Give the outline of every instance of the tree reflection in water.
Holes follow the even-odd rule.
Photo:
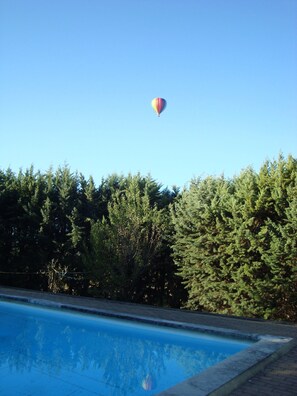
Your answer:
[[[62,378],[72,376],[79,376],[79,383],[84,385],[87,390],[91,386],[88,382],[92,381],[92,390],[97,387],[98,394],[117,396],[152,395],[161,391],[189,377],[222,360],[246,346],[238,343],[227,347],[226,343],[221,343],[220,350],[218,340],[202,340],[196,337],[179,336],[177,332],[171,331],[167,334],[164,330],[159,329],[155,330],[133,323],[121,325],[121,322],[102,318],[89,318],[84,316],[34,308],[6,303],[0,303],[1,320],[0,337],[1,346],[0,361],[0,367],[5,367],[15,374],[29,372],[34,368],[55,378]]]

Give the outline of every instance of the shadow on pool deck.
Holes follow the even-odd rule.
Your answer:
[[[297,395],[297,325],[270,321],[258,320],[211,314],[174,309],[160,308],[138,304],[124,303],[106,300],[40,292],[14,288],[0,287],[0,297],[15,298],[26,301],[49,304],[68,305],[88,310],[93,309],[103,313],[129,317],[148,318],[158,321],[185,323],[203,327],[224,329],[232,333],[243,333],[284,337],[289,337],[293,339],[283,351],[274,354],[273,358],[266,359],[253,370],[248,370],[242,375],[230,382],[230,386],[225,386],[218,390],[210,393],[193,393],[188,390],[179,396],[204,394],[243,396],[261,395],[286,396]],[[164,391],[164,395],[177,394]]]

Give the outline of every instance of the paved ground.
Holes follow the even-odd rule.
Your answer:
[[[233,396],[252,396],[250,395],[267,396],[277,395],[286,396],[297,395],[297,347],[295,347],[285,355],[273,363],[269,365],[262,371],[253,377],[237,389],[230,394]]]
[[[293,337],[296,341],[295,346],[283,355],[273,362],[269,363],[263,370],[238,387],[236,390],[229,394],[233,396],[286,396],[297,395],[297,324],[288,324],[269,321],[255,320],[218,315],[173,309],[166,309],[137,304],[130,304],[97,299],[76,297],[58,294],[54,294],[0,287],[0,295],[13,296],[34,299],[43,298],[47,300],[61,303],[70,304],[99,309],[103,311],[129,315],[134,315],[171,321],[192,323],[196,325],[207,326],[257,334],[267,334],[279,336]]]

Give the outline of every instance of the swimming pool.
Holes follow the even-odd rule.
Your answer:
[[[96,316],[21,303],[0,301],[0,394],[4,396],[31,396],[40,395],[87,396],[91,395],[104,396],[128,396],[155,395],[181,382],[198,374],[251,345],[252,341],[232,339],[189,331],[128,321]]]

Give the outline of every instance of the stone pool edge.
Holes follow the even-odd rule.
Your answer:
[[[14,301],[28,303],[45,307],[59,308],[83,313],[123,319],[174,328],[194,331],[227,337],[250,340],[255,342],[250,347],[232,356],[218,364],[160,393],[155,396],[222,396],[227,395],[262,369],[267,365],[286,353],[297,344],[297,340],[293,338],[289,337],[262,335],[217,327],[193,324],[186,322],[180,322],[133,314],[122,313],[75,304],[63,303],[42,298],[38,298],[4,294],[0,293],[0,299],[8,301]]]

